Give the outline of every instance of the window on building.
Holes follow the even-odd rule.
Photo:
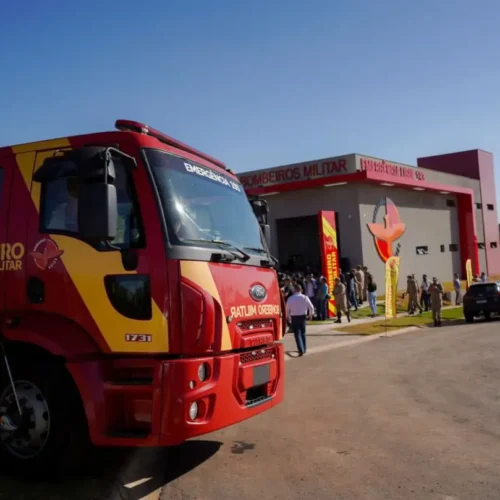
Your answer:
[[[478,209],[482,209],[482,204],[480,203],[476,203],[476,208]]]
[[[490,242],[490,248],[497,248],[497,242]]]
[[[79,233],[78,222],[78,210],[79,178],[74,176],[65,176],[46,182],[42,189],[41,227],[43,232],[73,235],[77,238]],[[122,249],[142,247],[144,243],[143,231],[135,192],[130,172],[118,158],[114,160],[116,178],[114,184],[117,190],[118,213],[117,230],[117,236],[111,244]]]
[[[480,249],[484,249],[485,247],[485,243],[483,242],[478,242],[478,248]]]
[[[456,205],[456,201],[453,199],[447,199],[446,201],[446,205],[449,207],[455,207]]]
[[[419,255],[427,255],[428,253],[428,246],[417,246],[416,249],[416,254]]]
[[[494,205],[492,204],[487,204],[487,209],[491,211],[495,210],[494,209]]]
[[[449,245],[449,250],[450,252],[454,252],[458,251],[458,245],[453,243]]]
[[[440,246],[440,250],[443,254],[445,251],[445,246],[446,245],[442,244]]]

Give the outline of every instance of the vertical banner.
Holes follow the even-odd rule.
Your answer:
[[[385,315],[387,319],[395,318],[397,315],[396,305],[399,274],[400,258],[395,256],[390,256],[386,262],[385,291]]]
[[[467,287],[468,289],[471,285],[473,280],[472,263],[471,259],[467,259],[466,262],[466,275]]]
[[[331,298],[328,302],[327,313],[327,317],[335,317],[337,313],[333,292],[335,284],[334,279],[339,276],[338,251],[335,211],[319,211],[319,222],[320,244],[322,259],[322,272],[327,281],[329,292]]]

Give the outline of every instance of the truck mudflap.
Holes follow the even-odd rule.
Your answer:
[[[94,445],[109,446],[165,446],[179,444],[188,439],[215,431],[239,422],[272,408],[284,400],[284,344],[278,343],[249,351],[188,359],[163,360],[143,358],[88,362],[68,365],[82,396],[89,426],[91,440]]]

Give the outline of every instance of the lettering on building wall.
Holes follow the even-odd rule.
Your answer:
[[[410,180],[425,181],[425,173],[417,168],[407,167],[382,160],[371,159],[367,158],[361,158],[360,160],[361,170],[369,172],[384,174],[389,176],[402,178]]]
[[[18,242],[12,244],[10,243],[0,243],[0,271],[17,271],[22,270],[22,258],[24,257],[25,251],[24,245]]]
[[[250,317],[254,316],[263,315],[279,315],[281,311],[279,305],[269,304],[262,304],[258,305],[247,305],[235,306],[231,307],[230,311],[230,315],[234,318]]]
[[[259,171],[251,174],[239,176],[239,179],[244,188],[256,187],[290,182],[325,177],[349,172],[346,158],[338,158],[334,159],[308,163],[264,171]]]

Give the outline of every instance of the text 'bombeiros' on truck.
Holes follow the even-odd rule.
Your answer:
[[[283,345],[279,343],[285,328],[284,307],[268,242],[267,206],[264,200],[248,199],[240,182],[222,163],[143,124],[118,119],[117,130],[0,148],[0,300],[1,322],[0,454],[10,465],[52,469],[87,442],[100,446],[169,446],[228,426],[267,410],[282,401],[284,389]]]

